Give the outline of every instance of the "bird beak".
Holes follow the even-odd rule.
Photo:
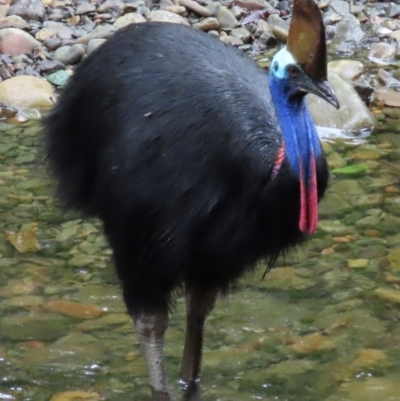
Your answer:
[[[327,80],[325,80],[318,82],[312,80],[312,79],[308,77],[300,83],[301,88],[307,92],[311,93],[323,99],[333,106],[337,109],[341,108],[340,107],[339,103],[335,94],[333,90]]]

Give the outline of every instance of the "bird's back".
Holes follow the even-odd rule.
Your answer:
[[[66,205],[101,218],[115,253],[137,265],[171,264],[163,267],[168,274],[151,275],[175,285],[177,280],[214,282],[222,288],[240,275],[245,266],[294,244],[302,237],[297,228],[298,212],[298,183],[285,163],[281,167],[280,179],[272,180],[271,173],[282,142],[282,137],[270,96],[267,74],[246,56],[204,33],[179,25],[159,23],[144,23],[130,26],[118,32],[80,65],[57,106],[47,120],[47,136],[49,161],[57,179],[60,196]]]

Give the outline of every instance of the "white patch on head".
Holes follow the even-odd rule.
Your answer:
[[[276,53],[272,60],[270,68],[271,73],[275,76],[280,79],[282,79],[286,77],[286,73],[285,69],[288,65],[293,64],[297,64],[290,52],[287,49],[285,45],[283,48]],[[278,69],[276,71],[275,68],[275,63],[279,64],[278,65]]]

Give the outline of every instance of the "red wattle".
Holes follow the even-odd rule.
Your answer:
[[[316,230],[318,219],[318,195],[317,190],[316,167],[315,157],[312,153],[310,156],[310,173],[307,184],[306,183],[302,162],[299,163],[300,179],[300,210],[299,227],[300,231],[310,234],[313,234]]]

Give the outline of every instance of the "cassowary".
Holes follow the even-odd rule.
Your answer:
[[[204,325],[219,293],[226,293],[234,282],[262,258],[272,263],[281,252],[295,246],[317,229],[318,203],[325,191],[328,179],[328,168],[315,127],[305,104],[305,94],[312,92],[338,108],[338,102],[327,81],[325,32],[320,12],[313,0],[295,0],[288,42],[272,59],[268,73],[239,51],[202,32],[180,25],[164,23],[148,23],[134,24],[122,29],[80,64],[54,109],[46,120],[47,157],[58,186],[58,195],[66,207],[101,219],[111,247],[126,306],[135,324],[148,370],[154,401],[170,401],[164,364],[163,343],[174,289],[184,285],[187,307],[187,328],[181,374],[185,400],[202,400],[199,383]]]

